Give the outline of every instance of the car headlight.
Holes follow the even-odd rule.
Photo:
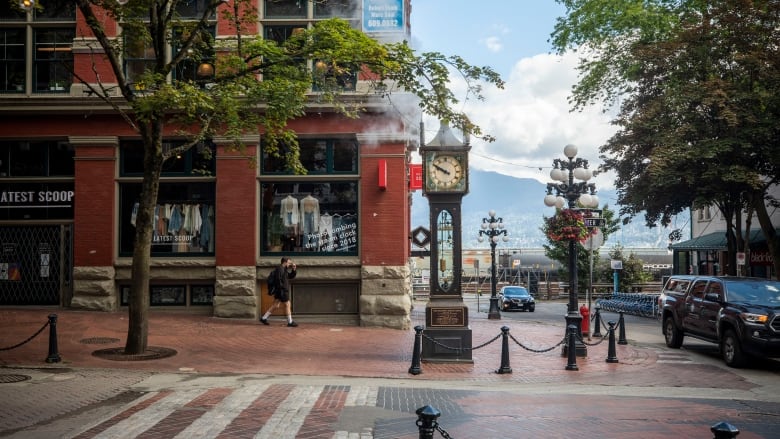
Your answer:
[[[740,316],[743,320],[749,323],[758,324],[765,324],[768,320],[768,316],[763,314],[747,313],[741,313]]]

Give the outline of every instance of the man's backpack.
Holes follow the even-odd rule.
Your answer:
[[[277,287],[277,271],[278,270],[274,269],[269,274],[267,278],[268,295],[274,295],[275,291]]]

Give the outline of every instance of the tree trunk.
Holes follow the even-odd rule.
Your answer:
[[[780,243],[774,226],[771,221],[764,202],[763,191],[760,196],[753,196],[753,205],[755,212],[757,218],[764,236],[766,239],[769,253],[773,256],[774,279],[780,279]]]
[[[159,190],[160,175],[163,161],[161,124],[152,123],[152,127],[146,124],[141,125],[144,147],[144,172],[141,195],[139,206],[136,216],[136,227],[131,274],[131,289],[129,299],[128,331],[125,349],[125,355],[139,355],[146,351],[148,344],[148,317],[150,297],[149,284],[152,240],[155,223],[155,207]]]

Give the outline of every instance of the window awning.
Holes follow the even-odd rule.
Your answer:
[[[672,250],[678,251],[693,250],[727,250],[726,232],[723,230],[671,245]],[[751,229],[750,242],[751,246],[765,243],[765,239],[762,231],[758,229]],[[780,234],[780,229],[776,229],[776,233]]]

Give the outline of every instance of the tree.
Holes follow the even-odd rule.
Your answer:
[[[547,244],[543,245],[544,250],[547,257],[560,263],[563,267],[559,270],[559,274],[562,279],[568,279],[568,241],[564,240],[558,241],[551,239],[549,232],[549,221],[546,217],[543,226],[540,228],[547,238]],[[582,242],[578,242],[577,262],[578,288],[584,291],[589,278],[590,264],[590,252],[584,246]],[[608,205],[604,205],[602,209],[602,217],[605,218],[606,225],[600,229],[603,237],[605,243],[609,236],[617,232],[620,228],[619,221],[615,216],[615,212],[610,209]],[[599,258],[597,251],[594,255],[594,266],[598,263]]]
[[[777,202],[769,196],[768,188],[779,183],[778,176],[780,130],[776,123],[780,110],[778,91],[780,84],[780,49],[776,43],[780,37],[780,4],[775,1],[720,0],[716,1],[559,0],[567,9],[567,16],[558,20],[553,36],[554,46],[562,52],[576,47],[585,54],[580,65],[581,79],[574,89],[572,100],[576,109],[597,100],[620,104],[620,112],[614,123],[621,128],[601,149],[604,154],[603,170],[615,170],[618,201],[626,222],[644,211],[647,226],[668,225],[672,217],[690,207],[717,206],[726,219],[730,259],[745,246],[741,211],[754,212],[775,258],[775,273],[780,272],[780,244],[765,205]]]
[[[619,244],[612,247],[609,253],[610,261],[605,261],[597,266],[598,279],[606,281],[611,281],[614,275],[614,271],[611,266],[611,260],[617,260],[621,261],[622,267],[618,274],[618,292],[630,292],[633,285],[652,281],[652,275],[643,268],[644,262],[633,253],[630,253],[627,258],[624,254],[624,248]]]
[[[241,134],[262,131],[264,153],[284,159],[288,170],[304,174],[295,133],[287,127],[288,121],[304,115],[308,104],[315,102],[331,106],[349,117],[360,117],[362,99],[343,98],[340,92],[341,80],[348,73],[359,72],[372,83],[367,98],[387,98],[396,93],[407,93],[416,97],[421,110],[449,123],[467,133],[491,140],[462,113],[452,110],[457,99],[448,87],[451,72],[457,72],[467,81],[469,93],[481,98],[481,85],[487,83],[502,88],[503,82],[491,68],[471,66],[458,56],[447,56],[434,52],[417,54],[405,43],[382,44],[351,28],[346,21],[338,19],[320,21],[308,29],[299,29],[283,42],[265,39],[251,31],[256,24],[255,2],[247,0],[200,0],[198,16],[184,16],[178,8],[185,4],[177,0],[75,0],[86,27],[82,44],[92,51],[93,63],[90,69],[75,69],[74,75],[95,97],[103,100],[139,134],[143,141],[144,171],[140,203],[136,218],[126,354],[141,354],[147,349],[149,297],[149,274],[154,205],[158,194],[161,171],[165,160],[217,135],[231,139],[235,149],[241,150]],[[143,74],[127,75],[122,61],[123,55],[139,49],[149,56]],[[193,79],[171,79],[172,73],[189,66],[204,64],[207,75]],[[215,38],[210,29],[211,21],[217,17],[232,28],[232,35]],[[163,149],[163,137],[171,133],[187,139],[182,145],[171,149]],[[121,23],[122,35],[113,35],[114,23]],[[110,74],[99,67],[103,59],[110,67]],[[308,60],[316,60],[313,68],[308,68]],[[117,102],[114,90],[118,90],[122,98]]]

